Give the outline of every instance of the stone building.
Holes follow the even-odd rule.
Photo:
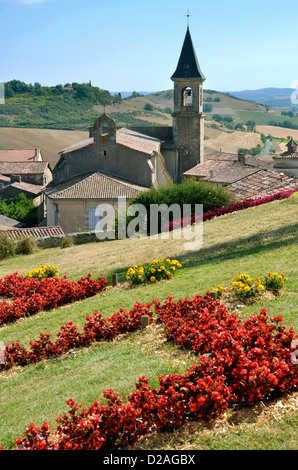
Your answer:
[[[291,176],[298,177],[298,145],[292,137],[287,145],[287,151],[281,154],[277,155],[273,157],[274,163],[273,167],[275,171]]]
[[[94,229],[95,220],[92,215],[96,205],[103,201],[110,201],[114,205],[118,197],[129,198],[152,187],[160,187],[182,181],[183,173],[195,165],[204,161],[204,128],[203,101],[203,83],[205,78],[201,71],[188,27],[176,70],[171,78],[174,83],[174,102],[173,125],[168,127],[117,128],[116,121],[105,113],[96,119],[89,132],[88,138],[59,152],[60,157],[53,171],[53,179],[46,189],[47,225],[60,225],[65,232],[73,232],[79,228],[83,230]]]

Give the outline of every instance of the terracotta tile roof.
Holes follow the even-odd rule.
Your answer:
[[[273,155],[273,159],[281,159],[279,158],[286,159],[298,159],[298,152],[288,153],[290,152],[284,152],[284,153],[274,156]]]
[[[1,214],[0,215],[0,224],[7,227],[20,227],[24,226],[24,224],[14,219],[8,217]]]
[[[48,166],[48,162],[42,161],[35,161],[5,162],[0,162],[0,174],[8,175],[13,174],[43,174]]]
[[[0,181],[5,182],[10,182],[10,178],[4,175],[0,174]]]
[[[244,177],[228,186],[228,190],[238,199],[262,197],[267,196],[282,191],[286,191],[292,189],[298,189],[298,179],[293,177],[287,176],[271,170],[265,169],[259,169],[251,175]]]
[[[122,128],[117,131],[116,136],[116,140],[118,144],[122,145],[131,149],[139,151],[150,155],[154,152],[160,152],[161,140],[153,137],[148,136],[127,128]]]
[[[30,161],[34,161],[35,159],[36,154],[38,151],[38,149],[0,149],[0,161],[3,162],[11,162]]]
[[[239,162],[237,154],[214,152],[206,157],[206,161],[185,172],[184,175],[189,176],[195,176],[207,181],[227,185],[228,189],[235,197],[239,199],[260,197],[291,189],[298,189],[298,179],[294,177],[283,175],[271,169],[271,162],[267,163],[260,160],[248,157],[243,165]],[[253,166],[256,164],[260,166]]]
[[[42,239],[48,237],[60,235],[64,235],[64,233],[61,227],[59,226],[55,226],[57,227],[37,227],[29,228],[11,229],[5,230],[8,236],[13,239],[16,239],[28,237],[32,237],[36,239]]]
[[[254,173],[259,169],[252,166],[243,166],[237,161],[226,160],[220,161],[212,160],[208,160],[203,163],[197,165],[193,168],[184,173],[184,175],[189,176],[196,176],[209,181],[225,184],[230,184],[244,177]]]
[[[131,149],[151,155],[154,152],[160,152],[161,140],[156,138],[145,135],[127,128],[122,128],[116,131],[116,140],[117,144],[127,147]],[[94,144],[94,137],[89,138],[68,147],[59,152],[60,156],[70,152],[90,146]]]
[[[45,186],[27,183],[25,182],[14,182],[6,186],[1,190],[0,191],[0,196],[2,190],[4,194],[5,192],[5,190],[10,187],[13,187],[20,190],[20,191],[29,193],[35,195],[37,195],[41,193],[45,188]]]
[[[48,186],[45,192],[48,197],[56,199],[116,199],[119,197],[125,197],[129,199],[135,196],[142,191],[146,190],[148,188],[143,187],[97,171],[76,177],[66,182],[58,184],[54,186]]]
[[[206,160],[225,161],[233,161],[237,160],[237,154],[233,153],[229,153],[225,152],[216,151],[211,153],[206,156]]]

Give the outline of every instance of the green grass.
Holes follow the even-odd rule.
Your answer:
[[[275,113],[271,112],[245,111],[247,110],[237,110],[237,114],[239,119],[242,124],[245,124],[249,120],[254,120],[257,124],[262,125],[268,125],[270,121],[280,122],[282,127],[283,121],[288,121],[295,125],[298,125],[298,117],[290,118],[286,116],[282,116],[280,111],[276,111]],[[290,128],[289,131],[290,134]]]
[[[101,272],[110,279],[112,272],[117,272],[120,280],[124,280],[127,268],[137,262],[150,261],[161,256],[179,259],[183,267],[172,280],[129,289],[109,290],[101,295],[48,312],[44,312],[0,328],[0,341],[7,343],[18,341],[27,347],[29,341],[37,338],[40,332],[50,332],[55,337],[61,325],[68,321],[74,321],[81,332],[87,315],[97,310],[105,316],[109,316],[121,307],[131,308],[136,301],[144,303],[156,298],[162,300],[171,294],[177,299],[202,294],[220,284],[228,286],[239,271],[250,273],[252,277],[261,276],[269,271],[285,272],[289,279],[284,296],[245,307],[241,312],[240,319],[266,307],[271,317],[282,313],[286,328],[293,326],[298,331],[297,305],[298,295],[297,266],[297,203],[294,198],[245,210],[204,223],[204,245],[199,251],[185,252],[183,241],[174,239],[164,240],[126,240],[74,246],[64,249],[57,248],[45,250],[31,255],[7,259],[0,263],[0,277],[15,271],[25,272],[44,263],[58,265],[63,273],[73,280],[90,272],[94,275]],[[15,368],[0,377],[1,396],[0,411],[1,420],[0,443],[6,448],[12,448],[14,438],[21,436],[26,426],[32,422],[39,426],[45,420],[55,427],[55,420],[60,413],[67,410],[65,401],[71,397],[86,407],[101,396],[101,392],[110,387],[124,399],[133,389],[139,376],[148,375],[151,385],[156,386],[159,373],[183,372],[195,359],[189,354],[163,342],[162,337],[156,338],[149,329],[118,339],[112,343],[102,343],[82,350],[74,351],[62,357],[22,368]],[[246,442],[246,447],[265,446],[266,430],[245,429],[238,435],[236,428],[230,438],[225,436],[215,445],[236,448]],[[274,422],[271,433],[276,434],[275,445],[286,449],[298,444],[297,432],[288,443],[282,436],[287,434]],[[200,448],[215,446],[203,429],[203,435],[196,445]]]

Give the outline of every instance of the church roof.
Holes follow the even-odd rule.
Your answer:
[[[121,128],[117,133],[116,140],[118,144],[125,146],[131,149],[145,153],[150,155],[154,152],[160,152],[161,140],[135,131],[127,128]]]
[[[193,44],[190,33],[189,28],[187,30],[182,49],[176,70],[170,79],[183,78],[198,78],[205,81],[205,77],[202,72],[200,68],[199,64]]]
[[[116,140],[117,144],[121,145],[140,152],[150,155],[154,152],[160,152],[161,140],[141,133],[135,131],[127,128],[122,128],[116,131]],[[59,152],[60,156],[88,146],[94,144],[94,138],[92,137],[72,145],[65,149]]]

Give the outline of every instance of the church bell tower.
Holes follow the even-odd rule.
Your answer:
[[[173,124],[173,143],[178,149],[178,181],[182,180],[184,172],[192,168],[198,164],[204,162],[204,126],[203,103],[203,84],[205,78],[200,68],[193,44],[188,26],[180,56],[176,70],[171,78],[174,83],[174,101]]]

